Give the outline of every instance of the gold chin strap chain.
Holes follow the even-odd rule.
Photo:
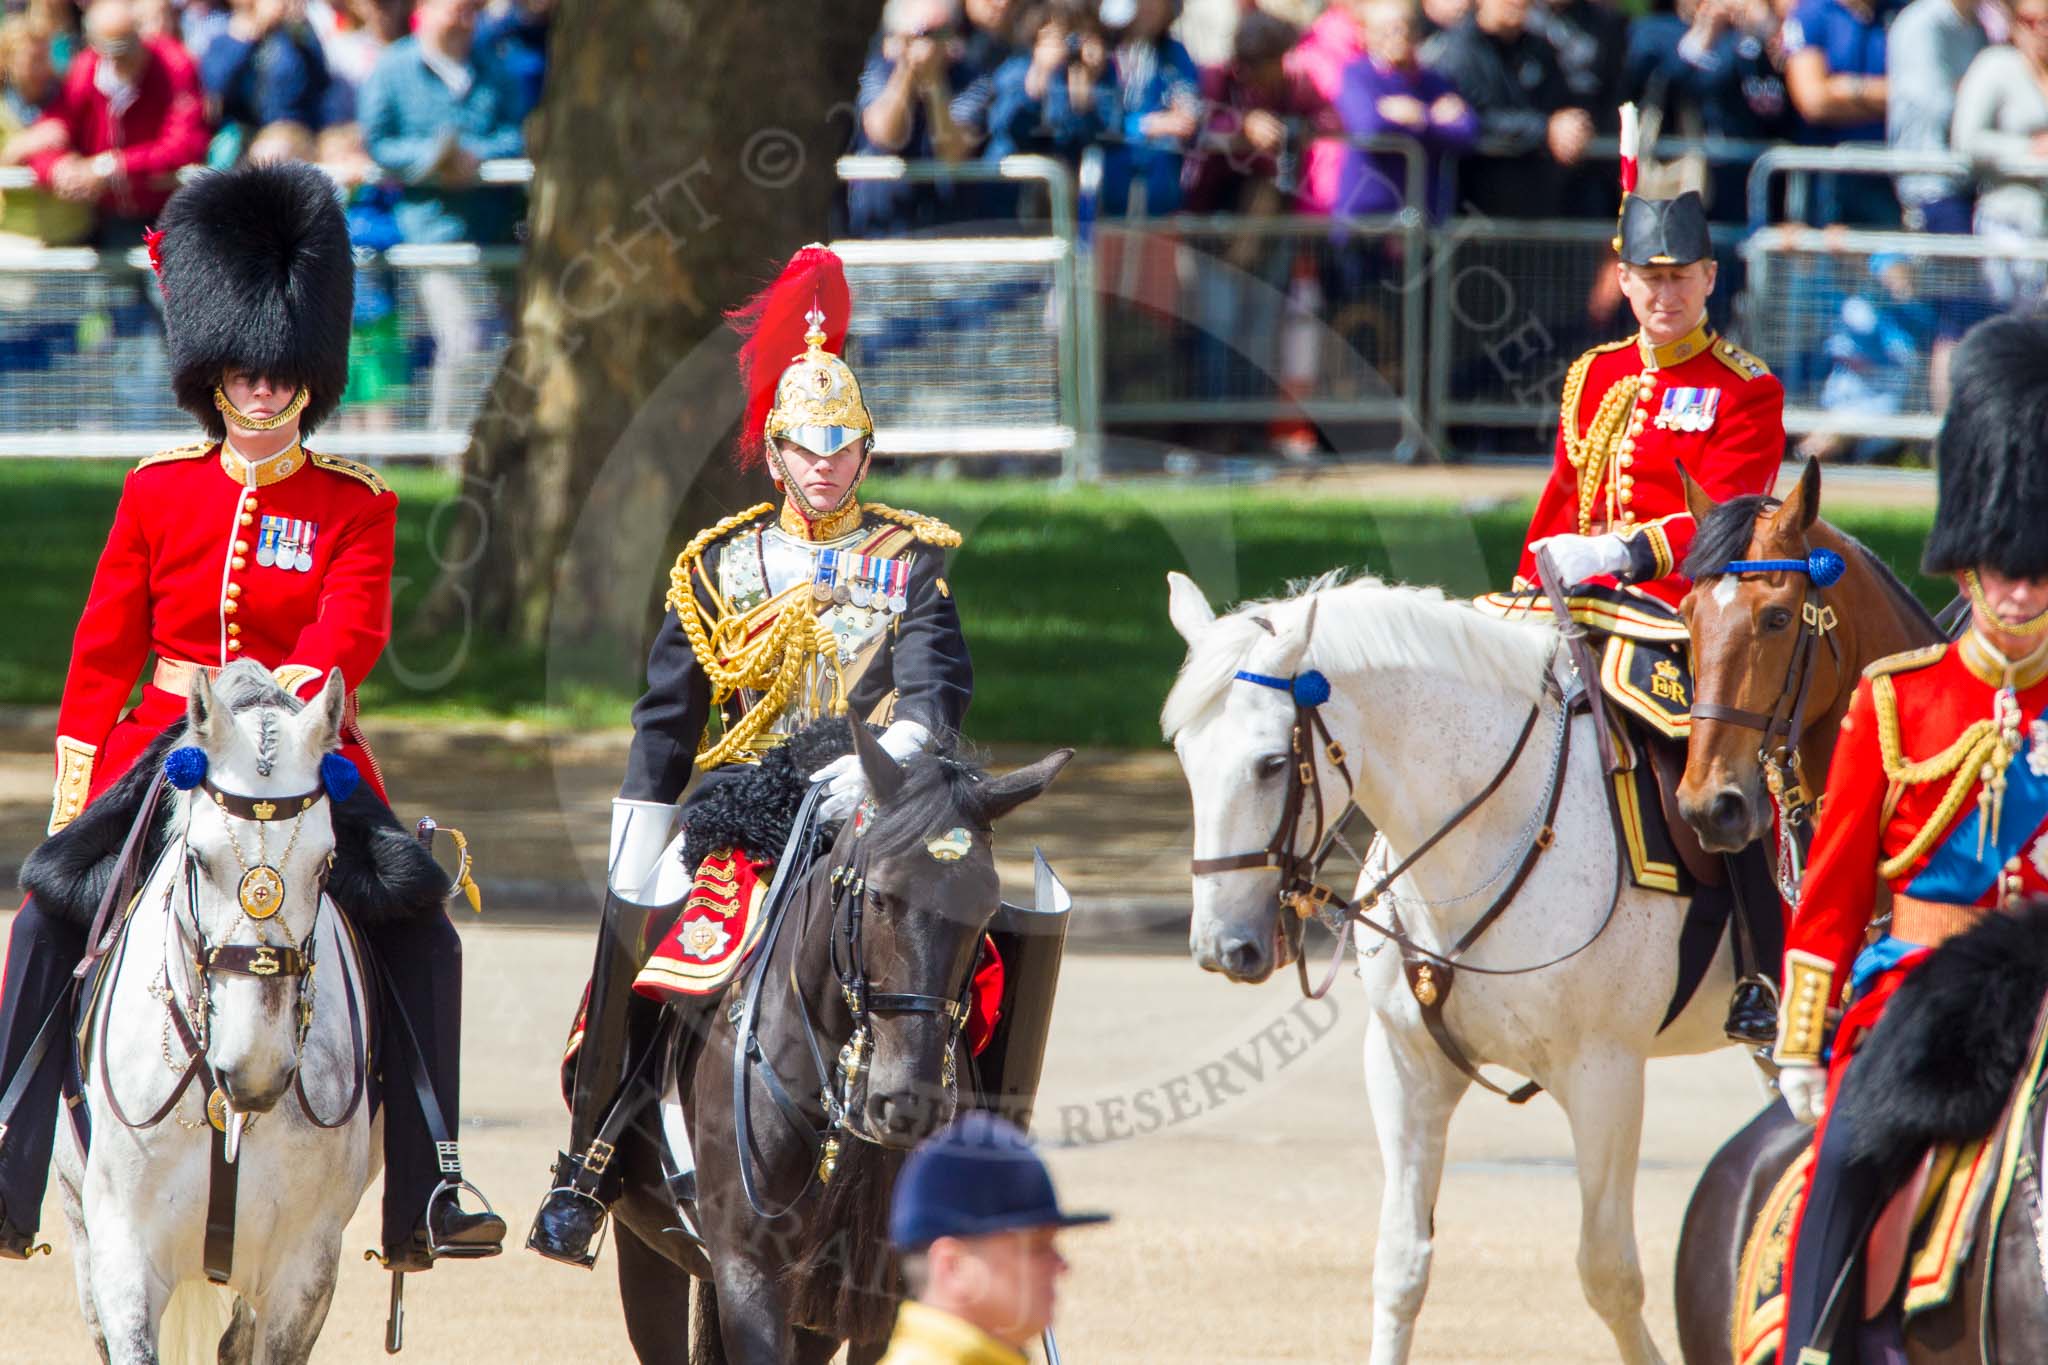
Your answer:
[[[216,384],[213,393],[215,406],[229,422],[245,430],[264,432],[275,430],[297,419],[309,402],[309,391],[303,383],[295,391],[293,396],[284,409],[270,418],[255,418],[243,414],[226,395],[223,388]]]
[[[1972,568],[1964,573],[1966,590],[1974,607],[1982,619],[1995,623],[2001,633],[2024,638],[2032,638],[2048,632],[2048,610],[2023,623],[2010,625],[1997,616],[1984,593],[1978,572]]]

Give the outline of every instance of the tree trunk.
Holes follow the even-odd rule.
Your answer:
[[[553,25],[545,99],[527,129],[534,169],[515,338],[496,377],[462,462],[465,496],[441,546],[443,571],[417,623],[442,633],[466,630],[548,650],[550,678],[611,671],[622,657],[637,654],[679,535],[773,494],[764,475],[738,475],[729,459],[742,400],[723,314],[771,278],[799,245],[825,236],[835,182],[833,160],[849,143],[856,79],[882,0],[823,0],[807,5],[725,0],[563,0]]]

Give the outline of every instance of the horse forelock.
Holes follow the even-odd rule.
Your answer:
[[[239,660],[223,669],[213,683],[214,699],[251,742],[257,777],[271,778],[280,756],[285,718],[302,712],[305,704],[278,685],[269,670],[253,660]]]
[[[1695,581],[1720,576],[1731,562],[1748,557],[1759,517],[1781,505],[1781,500],[1766,494],[1740,495],[1717,505],[1696,528],[1694,541],[1681,568],[1682,573]]]
[[[885,857],[897,855],[932,836],[963,824],[978,828],[988,826],[978,790],[987,777],[982,770],[948,752],[927,752],[914,755],[903,763],[904,784],[895,797],[877,811],[874,825],[861,836],[871,854]]]
[[[1470,681],[1530,700],[1540,695],[1556,643],[1547,621],[1512,621],[1484,615],[1466,601],[1448,598],[1439,588],[1391,584],[1370,575],[1352,578],[1337,570],[1292,586],[1293,597],[1247,603],[1220,617],[1198,636],[1162,709],[1162,728],[1169,740],[1222,704],[1236,676],[1262,642],[1273,639],[1256,619],[1288,609],[1275,634],[1283,640],[1300,628],[1311,604],[1316,608],[1313,630],[1297,669],[1316,668],[1339,675],[1385,670],[1408,670]]]

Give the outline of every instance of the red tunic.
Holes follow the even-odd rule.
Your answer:
[[[1675,608],[1690,585],[1673,572],[1689,550],[1694,531],[1679,474],[1680,464],[1716,501],[1773,489],[1785,447],[1782,386],[1755,357],[1713,334],[1703,323],[1686,338],[1654,349],[1639,336],[1594,348],[1576,360],[1566,379],[1552,474],[1539,499],[1518,570],[1517,590],[1533,586],[1537,577],[1529,544],[1550,535],[1619,532],[1630,540],[1632,563],[1625,579],[1637,589]],[[1592,582],[1613,587],[1618,579],[1603,576]]]
[[[1830,765],[1823,808],[1787,941],[1785,1030],[1778,1047],[1781,1060],[1814,1062],[1820,1055],[1826,1010],[1840,998],[1854,960],[1863,949],[1881,879],[1899,899],[1986,909],[2005,907],[2048,887],[2048,661],[2022,667],[2013,678],[2018,711],[2001,726],[1998,696],[2006,674],[1972,632],[1952,644],[1912,652],[1873,664],[1854,694]],[[1890,989],[1870,991],[1838,1030],[1834,1060],[1838,1070],[1878,1012],[1872,1000]],[[1986,802],[1981,774],[1987,762],[2004,777],[2003,795],[1994,807]],[[1890,988],[1918,959],[1912,957],[1872,984]]]
[[[246,656],[273,669],[281,685],[303,699],[316,695],[331,669],[340,668],[351,694],[343,748],[382,798],[382,779],[356,725],[354,692],[379,658],[389,634],[397,498],[367,466],[294,448],[249,474],[238,457],[216,444],[202,444],[146,458],[128,475],[78,628],[59,712],[56,791],[51,828],[61,827],[126,770],[156,736],[185,715],[186,697],[148,681],[134,710],[121,714],[147,659],[216,667]],[[288,567],[272,542],[294,541]]]

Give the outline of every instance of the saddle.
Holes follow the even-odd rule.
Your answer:
[[[1986,1199],[2011,1182],[2001,1137],[1939,1143],[1927,1151],[1908,1182],[1892,1194],[1866,1239],[1863,1258],[1866,1316],[1876,1317],[1898,1297],[1905,1320],[1953,1302]],[[1758,1365],[1780,1354],[1786,1315],[1792,1238],[1814,1160],[1810,1143],[1774,1184],[1745,1243],[1739,1264],[1733,1319],[1734,1365]]]

